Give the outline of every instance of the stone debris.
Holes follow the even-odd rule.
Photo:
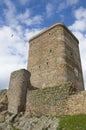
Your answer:
[[[20,114],[14,115],[12,115],[8,113],[6,115],[2,114],[2,115],[0,113],[0,119],[1,117],[2,116],[2,120],[0,122],[0,130],[57,130],[57,129],[59,125],[59,119],[57,117],[45,116],[43,115],[39,117],[26,115],[22,114],[20,117]]]
[[[5,121],[5,116],[4,115],[0,113],[0,123]]]
[[[8,101],[7,94],[7,90],[5,88],[4,90],[0,90],[0,112],[7,110],[8,106]]]

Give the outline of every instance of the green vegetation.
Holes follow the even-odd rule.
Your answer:
[[[16,128],[15,128],[13,125],[12,128],[9,130],[21,130]]]
[[[59,119],[60,117],[60,122],[59,129],[57,130],[86,130],[86,115],[74,115],[72,116],[60,116]]]

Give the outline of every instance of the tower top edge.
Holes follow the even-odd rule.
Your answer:
[[[79,42],[79,41],[73,33],[68,29],[64,23],[60,22],[59,22],[55,24],[50,26],[51,27],[49,27],[45,29],[39,33],[35,35],[31,38],[30,37],[29,42],[37,38],[41,35],[54,28],[57,26],[61,26],[67,30],[73,37],[77,42],[78,44]]]

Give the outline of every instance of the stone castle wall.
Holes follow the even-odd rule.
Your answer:
[[[30,44],[29,57],[28,65],[27,69],[31,72],[31,82],[32,86],[39,88],[43,88],[50,87],[57,85],[63,82],[70,81],[75,82],[76,86],[78,90],[84,90],[83,80],[81,64],[79,52],[78,41],[75,37],[63,24],[60,23],[53,26],[36,36],[30,40]]]
[[[86,91],[78,92],[76,92],[73,88],[71,91],[70,87],[71,89],[71,84],[67,83],[69,84],[65,83],[67,84],[62,84],[58,86],[49,88],[47,88],[40,90],[28,91],[27,94],[26,111],[28,113],[32,115],[67,115],[82,114],[86,114]]]

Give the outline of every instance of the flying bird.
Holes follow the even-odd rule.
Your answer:
[[[12,33],[11,37],[15,36],[13,35]]]

